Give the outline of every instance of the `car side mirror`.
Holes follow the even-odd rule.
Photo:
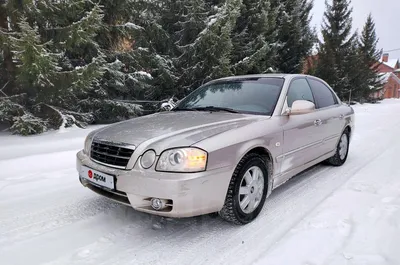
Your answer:
[[[315,111],[315,104],[309,101],[303,100],[297,100],[295,101],[294,101],[290,110],[288,114],[291,115],[298,115],[307,114]]]

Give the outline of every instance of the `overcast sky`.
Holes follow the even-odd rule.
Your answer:
[[[353,29],[359,28],[360,34],[366,19],[369,13],[372,13],[376,24],[377,33],[380,40],[379,46],[386,51],[400,48],[400,0],[351,0],[351,4],[353,7]],[[325,9],[325,0],[314,0],[313,20],[312,24],[318,28],[319,30]],[[390,58],[400,58],[400,51],[390,52]]]

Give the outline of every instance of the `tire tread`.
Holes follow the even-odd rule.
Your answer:
[[[228,189],[228,190],[224,206],[223,207],[219,213],[222,219],[229,222],[238,225],[242,225],[247,223],[242,221],[237,217],[235,213],[234,206],[234,188],[240,172],[245,164],[252,159],[260,159],[265,162],[265,159],[260,155],[256,153],[249,153],[243,157],[236,167],[231,179]]]
[[[339,167],[343,165],[347,159],[348,154],[349,150],[349,145],[348,148],[347,153],[345,158],[343,161],[340,157],[339,152],[338,146],[339,148],[340,140],[336,148],[336,152],[334,156],[330,158],[326,161],[329,165],[337,167]],[[350,138],[349,140],[350,134],[348,129],[346,129],[341,136],[341,138],[343,134],[346,134],[348,139],[348,146],[350,143]]]

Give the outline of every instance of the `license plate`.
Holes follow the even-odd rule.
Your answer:
[[[115,189],[115,187],[114,176],[106,174],[90,168],[83,166],[81,168],[81,177],[91,182],[100,186],[105,187],[109,189]]]

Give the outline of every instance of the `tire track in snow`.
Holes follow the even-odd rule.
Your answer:
[[[208,247],[209,245],[222,246],[226,245],[227,241],[227,235],[231,235],[232,239],[236,245],[241,245],[248,244],[248,241],[243,238],[242,234],[247,234],[249,230],[255,233],[258,231],[253,231],[255,227],[262,228],[262,222],[266,222],[264,218],[268,218],[268,221],[277,219],[279,212],[283,210],[277,206],[270,209],[271,205],[278,205],[282,203],[298,192],[304,189],[308,180],[318,178],[318,176],[321,172],[325,172],[328,168],[318,166],[311,169],[305,173],[296,177],[296,181],[291,181],[287,183],[285,192],[282,197],[276,198],[275,194],[271,195],[264,207],[262,212],[257,220],[250,224],[242,227],[240,226],[233,226],[221,220],[219,226],[209,228],[201,232],[200,243],[198,238],[189,237],[192,241],[183,243],[179,250],[167,264],[178,264],[179,261],[185,260],[194,264],[201,264],[206,260],[214,262],[213,257],[221,253],[221,249],[217,247],[210,250]],[[296,203],[289,205],[286,211],[291,211],[297,208]],[[160,262],[156,264],[164,264],[164,262]],[[305,181],[304,177],[308,177]]]
[[[247,235],[255,235],[266,230],[267,226],[271,226],[271,231],[282,222],[282,214],[286,215],[299,209],[299,202],[295,200],[291,201],[291,198],[304,192],[307,187],[309,182],[319,178],[319,174],[328,170],[328,168],[321,167],[317,167],[298,176],[281,187],[276,190],[267,201],[259,218],[252,223],[242,227],[231,226],[224,229],[224,233],[210,233],[200,242],[193,242],[191,249],[187,249],[174,257],[169,264],[178,264],[178,262],[184,260],[193,264],[203,264],[207,261],[217,265],[215,258],[222,254],[221,248],[218,247],[210,249],[208,245],[220,246],[224,248],[224,252],[230,253],[234,259],[232,263],[240,263],[237,257],[237,248],[247,248],[248,244],[252,245],[253,240],[250,240]],[[226,258],[221,258],[221,264],[228,264]],[[264,239],[273,236],[269,232]],[[232,245],[232,249],[226,245],[228,244]],[[158,264],[164,264],[162,262]]]
[[[189,231],[195,229],[197,221],[192,218],[181,220],[166,221],[164,228],[157,228],[159,223],[163,218],[156,217],[146,214],[138,213],[131,208],[126,217],[131,221],[129,225],[122,227],[117,230],[101,236],[93,243],[84,246],[54,261],[47,263],[48,265],[67,264],[121,264],[122,259],[126,265],[126,262],[132,262],[135,264],[144,264],[135,262],[136,253],[145,254],[151,252],[150,260],[157,259],[155,253],[150,251],[155,243],[165,238],[175,238],[175,234],[180,234],[185,231]],[[109,255],[111,252],[116,253],[116,255]],[[154,264],[151,260],[148,264]]]
[[[178,264],[183,258],[190,263],[179,263],[182,264],[197,264],[191,262],[191,255],[198,255],[196,248],[207,248],[208,242],[212,242],[212,238],[219,235],[233,232],[242,228],[227,223],[218,218],[214,219],[207,216],[167,221],[164,228],[160,230],[152,231],[132,220],[136,224],[125,227],[116,233],[114,232],[107,235],[108,240],[105,242],[100,238],[94,243],[76,250],[72,255],[68,255],[50,264],[52,265],[61,264],[150,264]],[[318,178],[318,174],[329,169],[328,167],[323,167],[317,166],[307,173],[313,172],[312,177]],[[302,179],[300,185],[290,186],[291,190],[300,191],[308,184]],[[89,255],[80,255],[80,253],[92,253]],[[284,199],[291,196],[290,191]],[[117,255],[109,255],[110,251]],[[158,219],[155,216],[150,218]]]
[[[194,251],[188,251],[192,254],[187,256],[187,252],[179,258],[175,256],[177,261],[184,260],[193,264],[202,264],[204,259],[213,260],[213,264],[217,262],[216,257],[221,256],[218,260],[220,264],[225,264],[228,262],[238,263],[245,262],[249,262],[247,256],[252,252],[262,252],[268,249],[294,226],[316,207],[334,192],[338,188],[344,184],[354,174],[375,158],[380,155],[380,152],[376,153],[376,150],[385,150],[387,146],[390,146],[390,140],[387,140],[385,145],[375,142],[373,145],[380,148],[371,148],[371,145],[365,145],[365,141],[351,147],[360,154],[364,157],[354,157],[350,153],[349,162],[346,166],[339,168],[329,167],[325,172],[316,172],[320,175],[315,182],[311,179],[307,177],[308,172],[303,174],[305,185],[305,190],[301,190],[298,194],[303,194],[306,199],[300,198],[293,193],[289,192],[288,195],[276,201],[268,201],[266,207],[272,204],[279,207],[272,212],[264,209],[260,219],[255,222],[233,233],[229,233],[214,237],[201,243],[197,242]],[[289,198],[290,204],[289,208],[284,207],[286,210],[285,216],[290,216],[291,224],[281,229],[282,215],[281,209],[282,205]],[[269,242],[264,244],[253,246],[249,249],[237,243],[239,238],[243,238],[248,234],[252,234],[248,242]],[[268,235],[270,240],[266,240],[258,235],[259,240],[256,239],[258,234],[265,234],[266,228],[260,223],[270,216],[273,218],[268,220],[268,227],[273,233]],[[392,135],[385,139],[393,139],[399,132],[399,123],[395,123]],[[327,188],[327,184],[333,184],[326,194],[326,190],[319,192],[317,187],[311,187],[316,185]],[[225,250],[222,255],[220,249],[208,249],[209,244],[217,246],[224,246]],[[379,135],[379,132],[386,129],[381,127],[380,131],[375,131],[369,137],[374,138]],[[246,249],[242,255],[238,255],[244,247]],[[237,256],[246,257],[245,260],[238,259]],[[286,188],[282,186],[284,194]],[[275,230],[282,230],[278,234]],[[326,180],[320,181],[324,176]],[[298,205],[303,207],[299,210]],[[349,167],[356,165],[356,167],[351,168]],[[253,231],[255,227],[257,231]]]
[[[134,246],[125,242],[122,246],[117,242],[118,255],[113,255],[110,260],[107,253],[96,261],[102,260],[105,264],[111,263],[136,264],[171,264],[202,264],[206,261],[210,261],[214,264],[219,262],[225,264],[229,261],[233,263],[249,262],[248,255],[239,255],[237,254],[248,250],[246,246],[254,241],[261,242],[252,252],[258,253],[268,249],[321,202],[326,198],[339,186],[345,183],[354,170],[347,171],[350,165],[358,164],[359,169],[366,163],[360,164],[355,162],[354,156],[350,155],[347,168],[336,168],[319,166],[296,177],[275,191],[267,203],[263,212],[255,222],[247,226],[238,228],[219,221],[205,222],[204,226],[199,227],[193,224],[186,230],[182,231],[178,230],[170,235],[164,234],[161,238],[157,236],[155,240],[143,238],[147,243]],[[323,196],[310,209],[310,202],[315,202],[315,195],[320,188],[329,184],[334,184],[329,193],[321,192]],[[354,149],[364,144],[356,133],[356,143],[350,148]],[[287,218],[292,219],[289,225],[280,225]],[[368,133],[367,138],[375,137],[379,132]],[[83,259],[76,264],[90,264]],[[364,154],[364,150],[370,150],[374,148],[367,147],[358,153]],[[127,230],[134,234],[135,227],[131,227]],[[243,260],[237,256],[248,257]],[[223,246],[225,254],[221,255]],[[246,243],[241,244],[244,238]],[[102,246],[100,242],[96,247]],[[156,241],[155,245],[150,243]],[[148,247],[152,248],[149,252]]]
[[[81,219],[77,219],[71,224],[62,226],[38,236],[47,239],[46,234],[65,240],[70,240],[74,235],[66,232],[75,232],[81,234],[80,238],[87,237],[86,241],[68,245],[60,242],[54,242],[56,246],[65,247],[61,250],[55,249],[55,253],[41,252],[42,257],[35,260],[29,260],[31,264],[42,264],[47,261],[50,265],[61,264],[67,264],[71,265],[80,264],[167,264],[250,264],[261,255],[265,255],[274,244],[283,238],[294,226],[334,192],[339,187],[348,181],[351,176],[387,147],[400,132],[399,123],[395,119],[389,120],[380,119],[379,115],[374,115],[372,121],[364,119],[364,124],[357,125],[354,141],[351,146],[349,160],[342,168],[334,168],[322,166],[318,166],[294,178],[273,192],[258,219],[246,226],[242,227],[233,226],[220,220],[206,217],[168,221],[162,229],[153,229],[153,224],[160,219],[144,214],[138,213],[122,206],[107,210],[101,210],[95,215]],[[25,244],[35,249],[34,243],[41,240],[35,240],[30,244]],[[381,106],[380,113],[385,115],[385,106]],[[85,225],[88,221],[95,224],[89,228]],[[11,253],[5,252],[5,262]],[[387,114],[392,114],[394,109],[388,109]],[[382,140],[381,135],[386,135]],[[41,221],[38,215],[37,220]],[[375,124],[371,126],[374,120]]]
[[[105,198],[98,198],[92,195],[91,195],[76,199],[70,204],[59,207],[59,205],[55,208],[42,211],[37,211],[24,214],[0,221],[0,250],[2,247],[6,248],[6,245],[11,245],[28,238],[31,239],[36,236],[53,231],[62,227],[70,224],[96,215],[121,206],[119,204],[111,202]]]
[[[211,244],[217,246],[227,245],[227,242],[231,243],[232,247],[228,247],[220,259],[221,264],[229,261],[229,257],[234,257],[238,256],[236,251],[242,247],[234,247],[235,243],[242,236],[248,233],[257,235],[257,232],[263,232],[265,229],[261,223],[265,221],[265,217],[269,218],[267,224],[274,223],[270,227],[272,231],[276,227],[280,227],[281,219],[277,214],[280,210],[281,204],[293,197],[294,193],[300,190],[303,194],[309,191],[303,191],[303,185],[295,190],[291,191],[287,185],[297,185],[297,183],[289,182],[275,191],[266,204],[266,208],[260,216],[260,220],[256,220],[255,224],[250,224],[232,235],[228,231],[228,236],[216,236],[217,240],[213,240],[212,235],[202,243],[196,241],[194,251],[189,251],[186,249],[182,252],[184,257],[175,256],[177,261],[186,260],[192,264],[197,264],[195,259],[199,259],[199,265],[203,262],[205,257],[203,255],[202,248],[206,249],[206,256],[215,263],[215,257],[221,253],[220,249],[216,248],[210,250],[206,247]],[[348,177],[351,176],[352,172],[346,172],[347,168],[337,168],[329,167],[322,171],[316,173],[317,179],[326,176],[327,180],[323,182],[319,181],[315,183],[313,177],[309,176],[310,172],[306,172],[293,179],[293,182],[300,177],[306,178],[300,181],[304,183],[305,189],[310,190],[310,185],[323,186],[330,182],[330,178],[337,177],[342,174],[346,174],[340,178],[339,184],[335,184],[335,187],[338,187],[347,181]],[[299,211],[302,210],[298,208],[299,200],[291,200],[290,206],[285,210],[294,213],[290,215],[291,219],[295,214],[295,210]],[[297,219],[300,220],[316,207],[320,203],[326,198],[330,196],[335,189],[334,188],[325,196],[312,208],[305,212]],[[301,200],[302,203],[306,202],[304,209],[309,208],[308,204],[315,201],[313,193],[309,193],[309,200]],[[365,144],[365,139],[363,142],[357,141],[352,144],[352,149]],[[283,191],[286,195],[282,198],[275,198],[277,191]],[[368,137],[375,138],[379,132],[375,130],[369,133]],[[240,263],[240,259],[235,258],[231,261]],[[278,209],[267,209],[271,206],[278,206]],[[362,140],[356,130],[355,137]],[[290,226],[280,234],[283,234],[290,230]],[[380,128],[380,131],[385,131],[385,126]],[[358,166],[359,169],[368,162]],[[365,150],[371,150],[371,147],[366,147]],[[351,163],[352,159],[350,153],[349,162]],[[276,240],[279,240],[279,236],[275,236]],[[394,125],[398,128],[399,122]],[[313,192],[318,192],[317,189],[313,189]],[[364,150],[358,153],[364,154]],[[254,227],[258,228],[254,232]],[[188,251],[192,255],[187,255]],[[262,243],[265,240],[260,239]]]

